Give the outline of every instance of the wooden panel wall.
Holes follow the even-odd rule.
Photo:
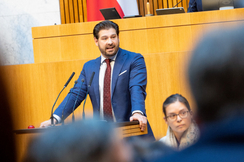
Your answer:
[[[82,22],[86,22],[87,20],[87,9],[86,0],[59,0],[60,6],[61,24],[65,24]],[[189,5],[189,0],[142,0],[137,0],[139,13],[140,15],[144,16],[146,15],[148,10],[147,7],[147,2],[149,2],[150,6],[150,13],[154,15],[156,15],[156,9],[166,8],[179,7],[184,7],[184,8],[187,13],[188,3]]]
[[[143,54],[150,54],[162,52],[168,52],[187,51],[191,50],[190,46],[194,43],[195,37],[201,37],[202,32],[194,31],[193,28],[198,25],[204,25],[204,29],[205,31],[212,26],[207,24],[220,24],[220,22],[224,23],[230,21],[236,21],[244,19],[242,16],[244,13],[243,9],[237,9],[233,10],[201,12],[159,16],[114,20],[120,27],[120,47]],[[98,57],[100,53],[94,42],[92,32],[94,26],[99,22],[90,22],[88,23],[79,23],[32,28],[33,38],[34,57],[35,63],[36,63],[71,60],[78,59],[92,59]]]
[[[41,122],[46,120],[50,118],[51,109],[56,98],[66,82],[70,76],[72,72],[76,73],[74,77],[71,81],[67,87],[62,93],[55,107],[56,108],[68,93],[70,88],[74,85],[74,81],[77,79],[84,64],[87,60],[78,60],[74,61],[56,62],[51,63],[31,64],[18,65],[6,66],[1,67],[2,73],[2,77],[6,80],[4,80],[8,94],[7,95],[9,99],[12,115],[14,125],[14,129],[27,129],[29,125],[33,125],[37,128],[39,127]],[[16,142],[17,150],[18,162],[22,161],[22,159],[31,136],[33,135],[20,134],[16,136]],[[92,107],[90,101],[88,97],[85,108],[87,117],[92,116]],[[75,112],[76,119],[81,119],[82,109],[83,103]],[[71,116],[65,121],[67,122],[71,121]]]

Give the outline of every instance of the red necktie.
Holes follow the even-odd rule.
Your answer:
[[[112,60],[108,59],[105,59],[105,61],[107,65],[107,67],[105,73],[104,80],[103,97],[103,107],[104,115],[104,119],[108,121],[113,121],[112,111],[111,100],[111,70],[110,61]]]

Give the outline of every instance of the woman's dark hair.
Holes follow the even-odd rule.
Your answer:
[[[119,35],[119,26],[115,23],[111,21],[107,20],[103,21],[99,23],[94,27],[93,32],[94,37],[97,39],[99,38],[98,34],[100,31],[100,30],[113,28],[114,29],[116,30],[116,34]]]
[[[164,101],[163,106],[163,112],[166,117],[166,107],[169,105],[178,101],[182,103],[186,106],[189,111],[191,111],[190,105],[189,104],[186,98],[179,94],[174,94],[170,96]]]

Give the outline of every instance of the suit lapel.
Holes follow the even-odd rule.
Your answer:
[[[112,81],[112,91],[111,96],[113,96],[114,88],[115,90],[115,85],[116,85],[119,74],[121,72],[121,68],[122,68],[124,63],[126,59],[126,53],[120,48],[119,47],[119,51],[117,56],[115,62],[113,70]]]
[[[95,63],[93,69],[93,70],[95,73],[93,81],[94,83],[94,90],[95,96],[100,96],[99,89],[99,73],[101,61],[101,57],[98,57],[95,61]],[[100,97],[96,97],[96,102],[97,100],[98,105],[100,105]]]

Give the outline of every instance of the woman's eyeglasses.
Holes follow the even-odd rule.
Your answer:
[[[188,112],[190,111],[183,111],[178,114],[172,114],[166,117],[167,119],[168,117],[171,121],[175,121],[178,115],[179,115],[179,117],[183,119],[187,117],[188,116]]]

